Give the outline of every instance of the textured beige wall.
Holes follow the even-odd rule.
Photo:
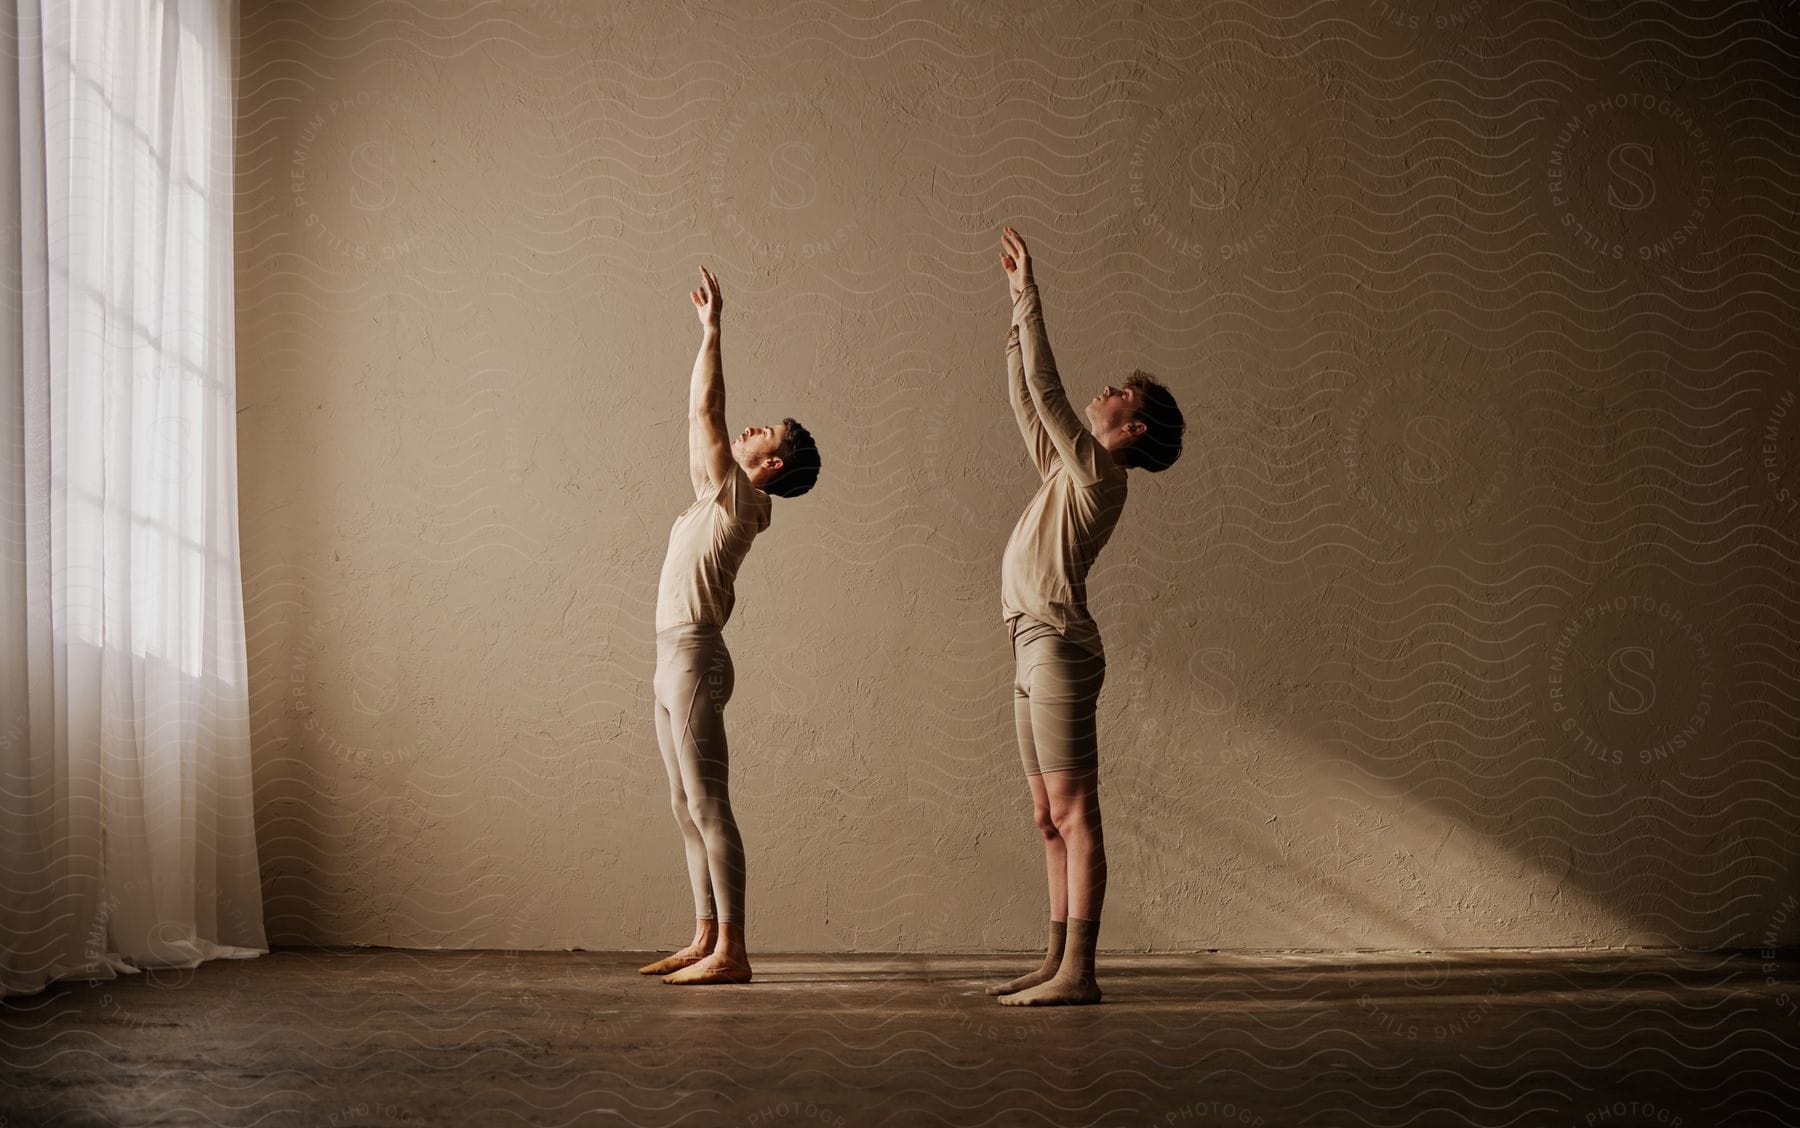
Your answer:
[[[1174,387],[1192,422],[1187,458],[1164,476],[1135,475],[1128,513],[1091,582],[1111,661],[1100,711],[1111,882],[1104,944],[1132,948],[1761,944],[1800,938],[1794,895],[1800,446],[1794,319],[1800,127],[1786,94],[1800,47],[1775,4],[1702,18],[1641,4],[1611,24],[1555,5],[954,3],[944,0],[699,4],[505,0],[480,5],[255,3],[244,12],[239,167],[242,510],[263,861],[276,942],[649,949],[684,938],[689,903],[647,702],[655,582],[670,519],[686,502],[681,413],[697,329],[685,295],[702,260],[723,280],[731,423],[801,417],[821,439],[827,471],[812,496],[780,502],[740,581],[732,783],[750,854],[754,945],[765,950],[1029,948],[1044,918],[1041,863],[1010,731],[1008,642],[996,615],[998,554],[1034,483],[1002,396],[1007,300],[993,250],[1003,221],[1030,237],[1061,368],[1081,395],[1141,364]]]

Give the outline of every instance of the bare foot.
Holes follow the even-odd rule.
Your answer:
[[[1046,962],[1040,968],[1005,983],[986,988],[986,994],[990,996],[1002,996],[1011,995],[1035,987],[1048,981],[1054,977],[1060,965]]]
[[[1083,1005],[1100,1003],[1103,995],[1095,980],[1086,977],[1065,979],[1057,977],[1035,987],[1002,997],[998,1000],[1002,1005],[1019,1006]]]
[[[647,975],[663,975],[686,968],[702,960],[712,950],[710,943],[704,947],[696,944],[691,945],[666,957],[641,967],[638,974]]]
[[[751,982],[752,970],[748,963],[732,963],[715,953],[665,977],[662,982],[669,984],[684,985],[742,984]]]

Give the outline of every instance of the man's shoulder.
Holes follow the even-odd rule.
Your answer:
[[[760,529],[769,523],[772,513],[772,496],[753,483],[740,464],[734,460],[724,479],[717,487],[712,496],[725,516],[732,521]]]
[[[1083,452],[1086,462],[1091,463],[1092,475],[1087,474],[1088,467],[1083,467],[1083,473],[1078,475],[1065,463],[1059,464],[1052,473],[1052,478],[1058,473],[1067,475],[1074,486],[1083,490],[1100,490],[1123,492],[1127,485],[1129,474],[1128,468],[1116,461],[1111,452],[1090,435],[1084,433]]]

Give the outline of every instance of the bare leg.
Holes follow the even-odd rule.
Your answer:
[[[1063,953],[1067,900],[1067,849],[1051,815],[1050,801],[1041,774],[1031,774],[1026,776],[1032,792],[1034,821],[1044,840],[1050,918],[1045,957],[1039,968],[1008,982],[989,987],[986,993],[994,996],[1009,995],[1048,981],[1057,972]]]
[[[1068,891],[1069,887],[1067,843],[1057,826],[1052,814],[1050,799],[1044,781],[1044,775],[1028,776],[1033,794],[1034,806],[1034,823],[1042,835],[1044,842],[1049,910],[1049,919],[1056,922],[1065,921],[1069,913]]]
[[[1102,996],[1094,974],[1094,951],[1107,878],[1107,870],[1098,794],[1098,771],[1091,769],[1045,772],[1041,778],[1049,800],[1051,819],[1067,850],[1068,896],[1067,946],[1057,972],[1040,985],[1000,998],[1003,1005],[1061,1005],[1098,1003]]]
[[[1013,696],[1015,727],[1022,765],[1032,794],[1034,822],[1044,841],[1049,913],[1045,956],[1038,967],[1017,978],[988,988],[987,995],[1006,996],[1043,984],[1056,974],[1064,954],[1067,904],[1067,854],[1066,845],[1051,816],[1050,799],[1040,772],[1030,689],[1033,679],[1032,663],[1022,660],[1015,640],[1015,678]]]
[[[1098,791],[1098,771],[1088,770],[1047,772],[1042,777],[1049,798],[1052,820],[1067,849],[1068,883],[1068,916],[1096,921],[1100,919],[1107,882],[1107,865]]]

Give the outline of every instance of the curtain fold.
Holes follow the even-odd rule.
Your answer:
[[[234,7],[230,0],[0,0],[0,512],[0,995],[36,991],[49,981],[252,956],[266,951],[253,816],[245,637],[237,522],[232,240]]]

